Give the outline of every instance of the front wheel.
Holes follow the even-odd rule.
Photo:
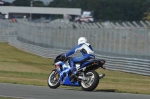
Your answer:
[[[57,72],[57,70],[53,70],[50,74],[48,78],[48,85],[49,87],[54,89],[60,86],[59,76]]]
[[[90,71],[85,74],[86,80],[82,80],[81,83],[82,89],[85,91],[92,91],[96,88],[99,83],[99,76],[97,72],[93,71]]]

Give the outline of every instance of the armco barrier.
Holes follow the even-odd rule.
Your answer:
[[[8,39],[11,37],[17,37],[14,35],[0,35],[0,42],[8,42]]]
[[[139,59],[133,58],[116,57],[115,57],[100,55],[96,55],[96,58],[103,59],[107,60],[105,65],[107,69],[111,70],[115,70],[127,72],[132,73],[140,74],[150,76],[150,60]],[[58,55],[62,53],[67,52],[67,50],[58,49],[46,48],[41,47],[30,44],[24,43],[19,41],[15,38],[9,38],[9,44],[27,52],[38,55],[39,56],[47,58],[54,58]],[[77,57],[80,54],[76,54]]]
[[[101,53],[104,55],[119,57],[121,56],[124,57],[134,57],[142,59],[150,59],[150,22],[146,21],[132,22],[102,22],[87,23],[65,22],[60,22],[40,23],[36,23],[25,20],[19,20],[18,18],[16,23],[9,22],[11,21],[9,20],[0,20],[0,36],[3,35],[16,35],[18,40],[25,43],[32,44],[46,48],[53,48],[58,49],[58,48],[67,50],[70,49],[76,45],[78,38],[82,36],[87,37],[88,41],[92,46],[97,54]]]

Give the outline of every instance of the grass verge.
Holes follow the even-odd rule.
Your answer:
[[[0,96],[0,99],[20,99],[22,98],[18,98],[6,97]]]
[[[53,64],[53,59],[42,58],[42,57],[31,54],[17,49],[7,43],[4,43],[0,42],[0,82],[3,83],[23,84],[29,85],[46,86],[47,86],[47,78],[52,69],[54,68],[52,64]],[[145,94],[149,94],[150,96],[150,78],[149,76],[145,76],[134,74],[127,73],[123,72],[106,70],[98,69],[97,72],[100,73],[105,73],[106,75],[106,77],[100,81],[100,83],[96,89],[95,88],[96,91],[111,92],[119,92],[130,93]],[[64,88],[68,88],[80,90],[82,89],[78,87],[70,87],[60,86]]]

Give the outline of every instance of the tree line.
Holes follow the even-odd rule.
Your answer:
[[[48,4],[45,4],[41,1],[36,1],[38,0],[34,1],[33,2],[33,6],[40,7],[55,7],[72,8],[80,8],[84,11],[93,11],[94,13],[94,17],[96,20],[103,21],[135,21],[146,20],[150,20],[149,18],[150,14],[150,0],[54,0]],[[6,6],[30,6],[30,4],[31,0],[15,0],[11,3],[13,4],[7,2],[3,5]]]

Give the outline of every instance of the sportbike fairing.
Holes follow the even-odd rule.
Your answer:
[[[71,83],[69,77],[69,76],[71,72],[70,71],[70,67],[68,63],[69,62],[62,63],[64,62],[58,61],[60,62],[55,63],[55,66],[58,72],[60,77],[60,84],[64,85],[73,86],[80,86],[78,81],[75,83]],[[58,67],[56,67],[56,66],[57,66]]]

